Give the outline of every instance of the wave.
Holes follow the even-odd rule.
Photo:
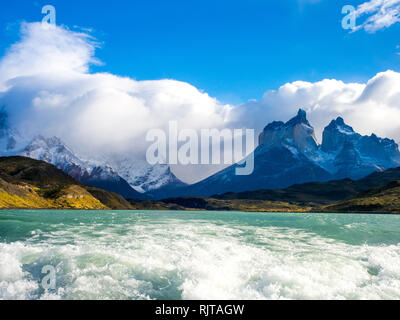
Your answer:
[[[155,223],[144,221],[133,225],[123,224],[64,225],[62,229],[43,234],[39,229],[27,240],[0,244],[0,299],[7,299],[240,299],[400,299],[400,245],[354,245],[295,228],[265,227],[256,227],[197,221],[183,221],[178,219]],[[57,282],[55,290],[44,290],[41,285],[42,269],[46,265],[57,266]]]

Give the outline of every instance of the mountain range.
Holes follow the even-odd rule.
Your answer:
[[[77,181],[86,185],[114,192],[121,195],[127,199],[147,199],[146,193],[161,188],[175,188],[187,186],[181,181],[171,172],[169,165],[150,165],[146,162],[128,158],[120,159],[109,159],[101,161],[92,159],[87,160],[77,154],[58,137],[46,137],[39,135],[30,140],[21,136],[18,131],[9,127],[6,112],[0,111],[0,156],[21,156],[44,161],[55,166],[69,175]]]
[[[4,112],[0,112],[0,155],[5,156],[17,155],[45,161],[54,165],[80,183],[120,194],[127,199],[160,199],[187,196],[199,196],[206,197],[232,192],[236,193],[259,190],[280,189],[309,182],[323,182],[348,178],[356,180],[376,171],[380,172],[400,165],[400,152],[394,140],[378,137],[374,134],[367,136],[360,135],[340,117],[330,122],[323,132],[322,143],[318,144],[313,127],[309,122],[305,111],[301,109],[295,117],[286,122],[275,121],[267,125],[259,137],[259,146],[254,150],[255,166],[254,172],[248,176],[236,176],[237,163],[196,184],[188,185],[179,180],[171,171],[168,165],[150,165],[146,162],[125,158],[110,158],[105,161],[87,160],[78,155],[59,138],[38,136],[30,140],[23,139],[17,132],[8,126],[7,116]]]
[[[259,145],[254,152],[255,171],[249,176],[236,176],[237,163],[198,183],[182,188],[173,190],[171,193],[155,194],[155,198],[164,198],[180,196],[210,196],[223,193],[286,188],[292,185],[316,181],[323,182],[345,178],[359,179],[373,172],[400,166],[400,153],[397,145],[394,140],[380,138],[373,134],[369,136],[363,136],[357,133],[340,117],[333,121],[324,129],[322,143],[318,144],[315,135],[314,129],[309,122],[305,111],[300,109],[297,115],[286,123],[277,120],[267,125],[259,137]]]
[[[55,137],[49,138],[45,138],[41,136],[36,136],[22,151],[18,152],[18,155],[44,161],[54,165],[72,177],[77,181],[87,185],[111,191],[119,194],[126,198],[137,198],[142,196],[130,186],[128,182],[118,175],[109,165],[99,164],[94,162],[81,160],[59,139]]]
[[[126,210],[210,210],[264,212],[334,212],[349,213],[353,212],[390,213],[400,213],[400,167],[374,173],[362,179],[356,181],[349,179],[325,182],[316,182],[292,186],[286,189],[249,191],[241,193],[229,193],[208,198],[200,197],[186,197],[167,199],[160,201],[136,200],[132,199],[128,201],[118,194],[84,185],[54,166],[45,162],[19,156],[17,157],[0,157],[0,209],[80,209],[107,210],[111,209]]]
[[[294,185],[285,189],[265,190],[249,191],[238,193],[231,192],[210,197],[185,197],[166,199],[160,201],[167,206],[176,206],[181,210],[238,211],[263,212],[301,212],[354,213],[400,213],[400,166],[380,172],[375,172],[359,180],[344,179],[325,182],[316,182]]]

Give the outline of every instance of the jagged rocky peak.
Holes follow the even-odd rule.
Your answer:
[[[264,131],[271,131],[271,130],[273,131],[281,129],[283,126],[284,128],[285,123],[281,121],[273,121],[273,122],[269,124],[265,127]]]
[[[293,127],[293,136],[294,142],[296,147],[300,149],[303,153],[308,152],[312,152],[318,149],[318,144],[315,135],[314,129],[307,120],[307,116],[304,110],[300,109],[296,117],[290,120],[287,124],[289,127]]]
[[[126,181],[119,176],[110,166],[104,163],[100,164],[96,161],[91,161],[83,160],[64,144],[62,140],[56,137],[48,138],[38,135],[31,142],[19,155],[45,161],[54,165],[78,181],[90,186],[101,188],[113,192],[118,193],[127,198],[135,198],[139,196],[129,185]]]
[[[378,159],[389,161],[393,160],[398,161],[400,160],[400,153],[397,145],[395,141],[390,139],[384,138],[380,138],[374,134],[370,136],[361,136],[358,146],[360,151],[361,152],[369,157],[374,157]]]
[[[28,150],[32,150],[40,148],[47,148],[45,149],[63,146],[65,146],[63,142],[58,138],[56,137],[46,138],[41,135],[39,135],[35,137],[34,138],[25,149]]]
[[[20,155],[28,157],[39,160],[43,160],[47,162],[55,165],[61,169],[66,165],[72,163],[82,165],[83,163],[73,152],[73,151],[66,146],[64,142],[57,137],[46,138],[41,135],[38,135],[24,148]]]
[[[313,128],[308,121],[306,111],[299,109],[298,114],[287,122],[275,121],[266,126],[264,130],[259,137],[259,144],[267,147],[279,145],[298,149],[296,150],[304,153],[317,150],[318,146]]]
[[[265,145],[269,143],[270,141],[274,141],[279,138],[278,137],[278,132],[282,130],[284,128],[285,124],[284,122],[280,121],[273,121],[273,122],[267,125],[259,136],[259,145]]]
[[[332,120],[330,124],[325,128],[327,130],[336,131],[342,134],[346,134],[351,135],[355,133],[353,128],[345,123],[344,119],[342,117],[338,117],[336,120]]]
[[[21,155],[40,160],[43,160],[56,166],[79,181],[86,178],[94,178],[103,180],[108,179],[114,180],[118,178],[117,174],[109,164],[99,164],[95,161],[88,161],[84,160],[73,152],[60,138],[54,136],[49,138],[44,137],[41,135],[37,135],[28,146],[26,146]]]
[[[300,124],[304,124],[308,126],[310,126],[310,124],[307,119],[307,114],[305,110],[301,109],[299,109],[297,116],[296,116],[290,120],[285,124],[288,126],[294,126]]]
[[[347,125],[341,117],[331,122],[324,130],[323,135],[323,139],[321,147],[322,151],[329,153],[334,153],[341,152],[342,149],[346,149],[353,148],[365,157],[386,161],[390,162],[400,157],[398,146],[394,140],[384,138],[380,138],[376,135],[372,134],[369,136],[363,136],[355,132],[351,126]]]
[[[333,152],[340,151],[345,145],[346,141],[353,141],[353,145],[360,137],[360,135],[354,132],[353,128],[345,123],[343,118],[339,117],[335,120],[332,120],[330,124],[325,128],[323,132],[321,149],[325,152]],[[346,145],[351,145],[350,143]]]
[[[167,165],[159,165],[161,164],[151,165],[144,160],[134,160],[125,158],[127,159],[119,159],[113,162],[112,165],[124,179],[128,181],[132,188],[141,193],[157,190],[166,186],[184,185],[171,171],[170,167]]]
[[[324,152],[321,146],[317,145],[314,134],[314,130],[308,121],[306,112],[300,109],[297,115],[287,122],[277,121],[268,124],[259,137],[260,144],[255,151],[254,172],[249,176],[236,176],[236,165],[231,166],[196,184],[188,187],[184,192],[175,189],[174,193],[169,193],[168,197],[183,196],[209,196],[229,192],[239,192],[253,190],[261,190],[287,188],[291,185],[314,181],[326,181],[347,178],[355,180],[364,177],[373,172],[400,166],[398,146],[393,140],[379,138],[375,135],[367,136],[362,136],[356,132],[340,117],[332,121],[325,129],[323,147],[328,152]]]
[[[336,120],[332,120],[332,122],[330,123],[336,124],[338,126],[345,126],[345,123],[343,118],[342,117],[338,117]]]

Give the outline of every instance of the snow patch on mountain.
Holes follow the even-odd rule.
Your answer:
[[[168,186],[169,185],[175,186],[184,185],[180,180],[176,178],[167,165],[159,165],[151,166],[147,162],[127,159],[118,161],[114,160],[87,160],[78,155],[60,139],[56,137],[47,138],[40,135],[28,142],[22,138],[19,134],[8,129],[0,126],[0,152],[2,156],[23,156],[38,160],[41,160],[54,165],[78,181],[90,185],[112,189],[111,191],[122,193],[125,195],[134,196],[128,189],[131,188],[137,192],[144,193]]]
[[[227,168],[204,180],[183,190],[178,190],[169,197],[184,196],[208,196],[230,192],[239,192],[266,189],[276,189],[285,188],[295,184],[318,181],[322,182],[332,180],[346,178],[356,179],[361,178],[375,171],[380,171],[400,165],[400,155],[397,144],[393,140],[380,138],[375,135],[363,136],[357,133],[339,117],[331,122],[324,130],[322,144],[318,144],[313,128],[307,119],[306,112],[300,109],[297,115],[287,122],[275,121],[267,125],[259,137],[259,145],[254,152],[255,164],[253,175],[245,176],[236,176],[235,171],[237,164]]]
[[[111,161],[113,167],[136,191],[144,193],[160,189],[169,186],[173,186],[184,185],[171,171],[169,166],[160,164],[152,165],[148,164],[146,161],[136,160],[125,159],[117,161]]]
[[[79,158],[57,137],[47,138],[41,136],[37,136],[20,152],[17,154],[19,155],[50,163],[54,165],[65,172],[70,173],[71,168],[80,168],[80,176],[85,174],[90,175],[97,164],[90,163],[89,161],[84,161]],[[80,180],[80,177],[74,175],[74,178]]]

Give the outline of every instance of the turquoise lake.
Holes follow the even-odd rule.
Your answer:
[[[137,211],[28,211],[9,210],[0,212],[0,299],[259,299],[400,299],[400,216],[388,215],[313,214],[216,212]],[[53,266],[56,273],[56,288],[44,289],[42,283],[44,266]]]

